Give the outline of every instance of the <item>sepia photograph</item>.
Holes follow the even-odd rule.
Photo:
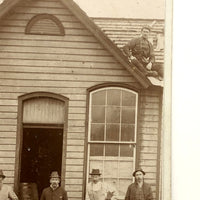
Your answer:
[[[170,130],[171,100],[170,94],[171,86],[171,33],[172,19],[171,0],[39,0],[0,0],[0,200],[170,200],[171,162]]]

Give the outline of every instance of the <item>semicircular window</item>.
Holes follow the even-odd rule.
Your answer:
[[[35,16],[28,22],[28,23],[26,27],[25,32],[26,34],[43,35],[58,35],[62,36],[65,35],[64,27],[63,26],[59,19],[53,15],[49,14],[40,14]]]

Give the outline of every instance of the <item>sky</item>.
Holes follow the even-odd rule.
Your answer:
[[[165,0],[74,0],[87,14],[90,17],[104,17],[125,18],[130,18],[159,19],[164,19],[165,17]],[[0,5],[3,1],[5,0],[0,0]]]
[[[112,17],[117,18],[115,17],[124,18],[141,18],[148,19],[146,18],[155,19],[164,19],[165,15],[165,0],[74,0],[87,14],[88,16],[93,17]]]

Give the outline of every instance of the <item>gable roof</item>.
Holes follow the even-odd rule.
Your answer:
[[[136,68],[131,67],[131,66],[127,58],[123,54],[116,44],[115,45],[108,36],[96,25],[92,19],[88,17],[86,13],[72,0],[60,0],[63,4],[65,6],[78,18],[93,35],[101,42],[104,46],[118,61],[120,63],[129,71],[132,75],[144,88],[148,88],[152,84],[150,80],[145,76]],[[5,0],[0,6],[0,18],[10,10],[19,2],[22,0]]]

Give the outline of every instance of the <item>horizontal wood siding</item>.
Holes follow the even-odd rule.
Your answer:
[[[153,91],[149,90],[149,91],[146,90],[141,93],[139,112],[140,112],[138,127],[138,143],[139,145],[138,150],[139,148],[138,157],[138,167],[140,167],[146,172],[145,179],[147,182],[151,183],[153,187],[154,197],[155,199],[156,197],[156,189],[158,182],[157,183],[159,176],[158,172],[159,170],[159,162],[158,158],[160,149],[159,144],[159,139],[161,118],[160,113],[161,109],[160,104],[161,106],[161,92],[159,91]]]
[[[7,177],[4,182],[14,184],[14,178],[15,158],[16,140],[18,109],[18,97],[24,94],[39,91],[53,92],[65,96],[69,98],[68,121],[66,159],[65,186],[68,192],[69,199],[78,200],[82,199],[83,183],[84,146],[85,134],[86,106],[86,92],[88,87],[107,82],[112,82],[127,83],[139,88],[141,87],[136,81],[97,40],[61,3],[57,0],[40,0],[36,1],[23,1],[15,7],[15,8],[10,14],[5,16],[0,22],[0,121],[0,164]],[[25,26],[34,15],[46,13],[55,15],[62,23],[65,29],[66,36],[30,35],[25,35]]]

